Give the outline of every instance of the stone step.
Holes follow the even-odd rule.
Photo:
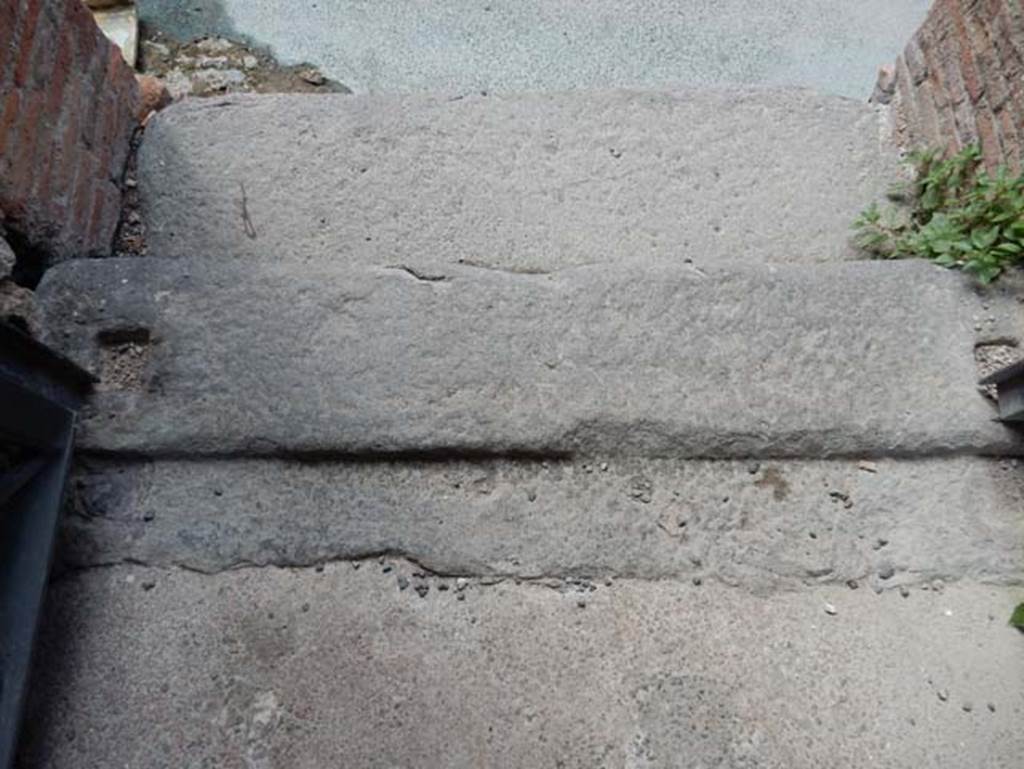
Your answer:
[[[860,0],[855,3],[833,3],[824,14],[819,0],[717,0],[713,3],[653,3],[649,0],[577,3],[560,0],[519,0],[513,3],[473,3],[462,0],[441,0],[420,7],[401,0],[375,0],[371,7],[361,0],[333,0],[308,13],[288,0],[219,0],[215,7],[170,0],[147,0],[138,4],[142,23],[185,41],[214,34],[235,37],[240,33],[270,48],[281,61],[292,64],[311,63],[357,91],[414,91],[456,89],[464,93],[608,88],[609,84],[654,87],[683,83],[706,85],[737,83],[798,84],[867,100],[880,62],[892,61],[924,20],[930,0]]]
[[[159,256],[382,265],[401,263],[411,266],[462,261],[527,272],[645,255],[655,261],[819,262],[857,256],[848,243],[852,218],[897,180],[897,163],[880,116],[868,105],[796,89],[575,92],[500,96],[239,96],[187,102],[162,112],[149,123],[139,159],[139,182],[151,253]]]
[[[348,562],[301,570],[247,569],[215,575],[127,566],[81,572],[53,584],[30,708],[21,765],[57,769],[102,766],[156,767],[187,766],[306,767],[555,767],[701,767],[959,769],[965,766],[1016,767],[1024,750],[1020,721],[1024,706],[1024,637],[1006,623],[1023,590],[965,584],[901,595],[826,586],[765,596],[723,586],[623,580],[606,585],[485,584],[413,577],[414,566],[398,562],[355,570]],[[396,572],[412,581],[404,591],[396,583]]]
[[[405,269],[203,260],[75,260],[49,271],[39,289],[57,348],[98,371],[104,382],[82,421],[79,444],[86,449],[152,455],[492,455],[700,457],[918,455],[940,453],[1012,453],[1020,450],[1018,434],[995,421],[995,407],[978,392],[972,319],[988,305],[991,319],[1017,317],[1018,303],[991,305],[962,276],[918,262],[775,266],[603,265],[534,276],[450,264],[416,275]]]
[[[134,461],[88,459],[75,478],[73,512],[65,522],[61,556],[73,569],[128,562],[213,573],[245,566],[308,566],[333,560],[402,555],[432,573],[468,577],[510,577],[522,579],[627,578],[718,581],[751,589],[773,589],[832,583],[884,589],[966,578],[1000,584],[1024,584],[1024,480],[1016,461],[970,458],[922,460],[749,462],[616,459],[608,462],[524,461],[305,462],[276,460]]]

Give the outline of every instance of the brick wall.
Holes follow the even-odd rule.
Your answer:
[[[906,146],[938,146],[953,149],[980,140],[989,166],[1004,162],[1021,171],[1024,154],[1024,0],[936,0],[924,23],[895,64],[894,78],[883,73],[879,86],[884,99],[891,98],[895,108],[897,128]]]
[[[134,75],[115,46],[107,41],[80,0],[0,0],[0,210],[7,235],[51,262],[75,256],[109,255],[120,211],[122,176],[132,134],[136,127],[139,96]]]

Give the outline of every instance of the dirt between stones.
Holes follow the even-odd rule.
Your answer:
[[[327,78],[316,68],[307,64],[281,66],[268,51],[241,42],[219,37],[210,37],[181,43],[150,27],[143,25],[140,34],[139,71],[161,78],[175,100],[187,96],[209,96],[235,92],[273,93],[278,92],[352,92],[346,86]]]

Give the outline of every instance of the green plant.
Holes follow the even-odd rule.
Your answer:
[[[947,158],[938,149],[913,152],[908,159],[915,172],[914,181],[890,193],[890,198],[903,204],[882,209],[875,203],[860,214],[853,224],[856,244],[880,258],[926,258],[946,267],[962,269],[977,276],[982,283],[991,283],[1009,266],[1024,261],[1024,174],[1013,176],[1004,165],[991,175],[983,167],[980,146],[972,145]]]
[[[1012,615],[1010,621],[1010,625],[1024,632],[1024,602],[1023,604],[1018,605]]]

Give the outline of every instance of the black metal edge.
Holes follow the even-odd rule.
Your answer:
[[[6,321],[0,320],[0,356],[9,354],[29,364],[38,365],[42,370],[75,389],[81,395],[85,395],[100,379],[63,355],[54,351],[45,345]]]
[[[51,409],[63,422],[59,440],[60,450],[50,456],[45,465],[10,502],[0,519],[0,552],[6,553],[0,562],[0,658],[2,681],[0,687],[0,769],[6,769],[13,760],[18,745],[27,689],[32,671],[32,660],[54,549],[57,529],[71,461],[75,420],[75,413],[42,396],[38,396],[40,409]]]
[[[65,424],[74,414],[73,410],[46,397],[0,371],[0,437],[44,452],[53,452],[62,448],[62,438]]]
[[[1019,376],[1024,375],[1024,358],[987,376],[980,380],[979,384],[984,385],[997,385]]]

